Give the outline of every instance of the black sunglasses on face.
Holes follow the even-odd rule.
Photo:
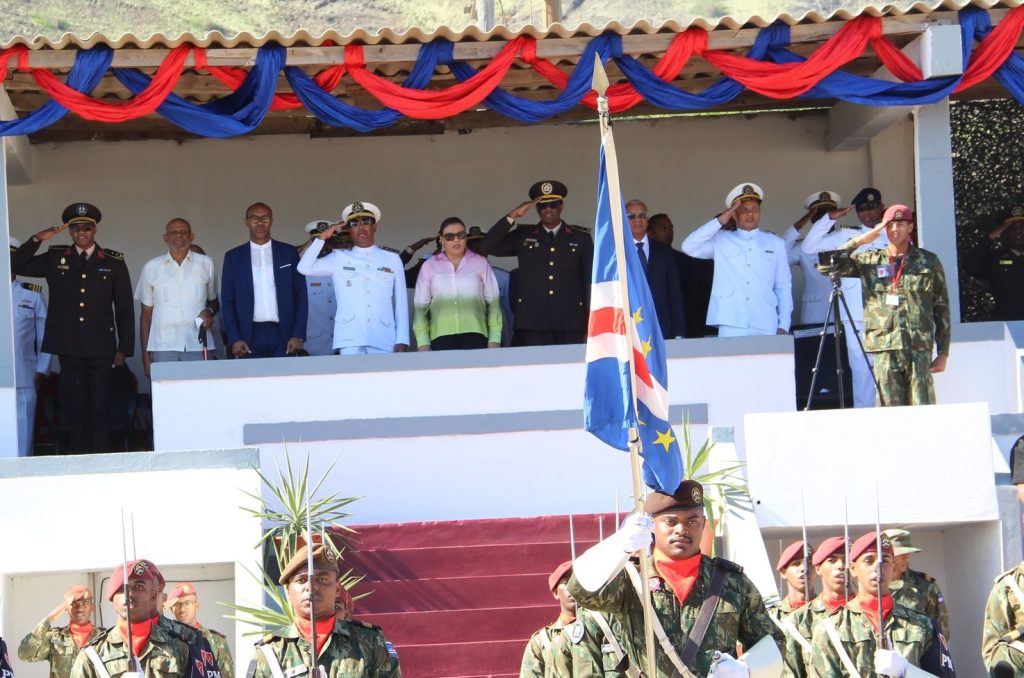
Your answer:
[[[554,200],[550,201],[542,202],[538,204],[538,208],[542,210],[545,209],[555,209],[560,207],[564,204],[562,200]]]
[[[460,240],[464,240],[467,238],[467,234],[464,230],[459,232],[442,234],[442,238],[446,241],[450,242],[457,239]]]
[[[371,217],[363,217],[361,218],[350,219],[347,223],[347,226],[351,227],[362,226],[366,226],[371,225],[375,223],[375,219]]]

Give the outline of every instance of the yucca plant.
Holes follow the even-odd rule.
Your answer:
[[[712,530],[711,548],[714,553],[715,546],[713,537],[720,520],[730,508],[751,506],[745,481],[739,471],[744,465],[739,463],[714,470],[701,471],[707,464],[715,443],[710,438],[705,440],[698,450],[694,453],[690,433],[690,423],[684,419],[683,428],[684,479],[699,482],[704,489],[703,496],[705,512]]]
[[[320,498],[316,495],[338,461],[333,462],[315,484],[310,484],[310,460],[308,454],[303,468],[297,474],[285,449],[285,471],[274,460],[279,480],[274,484],[258,468],[256,471],[267,491],[270,500],[263,495],[244,491],[247,496],[257,502],[256,508],[241,506],[242,510],[261,520],[266,527],[256,546],[271,550],[279,573],[308,539],[315,543],[323,543],[340,557],[345,549],[350,548],[357,532],[339,522],[352,515],[344,509],[360,497],[343,497],[337,492]],[[279,633],[293,624],[294,618],[285,590],[261,567],[259,575],[249,572],[261,585],[267,605],[255,607],[230,603],[219,603],[239,613],[226,618],[258,627],[253,631],[249,631],[244,635],[254,635],[266,632]],[[355,576],[351,569],[338,578],[345,589],[350,589],[362,580],[363,576]],[[307,535],[307,490],[308,496],[309,521],[313,528],[313,535]],[[369,594],[361,594],[357,599]]]

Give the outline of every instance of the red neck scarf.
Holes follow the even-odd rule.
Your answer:
[[[794,600],[793,598],[787,596],[787,601],[791,609],[794,610],[798,609],[802,607],[806,604],[806,600],[802,599],[798,599]]]
[[[560,613],[558,620],[558,623],[562,625],[562,626],[566,626],[576,621],[576,615],[570,616]]]
[[[701,562],[701,554],[699,553],[687,559],[677,560],[671,558],[654,548],[653,556],[657,572],[669,583],[680,604],[684,603],[698,575]]]
[[[151,633],[152,627],[158,623],[158,617],[154,617],[143,621],[131,623],[132,648],[132,652],[135,657],[140,657],[149,639]],[[127,626],[124,619],[119,618],[117,624],[122,637],[127,642],[128,635]]]
[[[833,613],[848,602],[845,598],[841,597],[836,599],[829,599],[822,597],[822,601],[829,613]]]
[[[878,614],[878,598],[865,593],[857,596],[856,600],[862,612],[867,616],[876,632],[879,632],[881,627],[879,623]],[[883,620],[889,616],[893,607],[893,600],[891,594],[887,594],[882,598]]]
[[[94,627],[93,623],[90,621],[85,624],[79,625],[74,623],[70,623],[69,628],[76,646],[80,649],[84,647],[87,644]]]
[[[336,615],[329,618],[316,621],[316,653],[319,658],[322,649],[334,628],[336,620]],[[303,638],[308,641],[310,637],[311,629],[311,624],[309,620],[305,620],[300,618],[296,618],[296,626]]]

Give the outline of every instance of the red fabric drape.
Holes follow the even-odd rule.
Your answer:
[[[211,66],[207,63],[205,50],[196,50],[195,57],[195,67],[208,72],[233,91],[238,89],[248,74],[246,70],[236,67],[221,67]],[[314,76],[314,80],[320,88],[327,92],[331,92],[337,87],[347,70],[346,64],[337,64],[321,71]],[[289,93],[280,93],[274,95],[270,110],[289,110],[303,107],[302,103],[296,95]],[[330,46],[333,42],[327,41],[323,45]]]
[[[470,79],[442,90],[420,90],[405,88],[366,70],[362,45],[347,45],[345,63],[353,79],[386,106],[413,118],[422,119],[440,119],[453,116],[478,104],[498,86],[528,38],[521,36],[507,43],[491,62]]]
[[[23,45],[19,45],[7,49],[0,52],[0,83],[5,82],[8,71],[8,63],[12,57],[17,57],[18,61],[18,70],[28,70],[27,65],[27,57],[28,49]]]
[[[968,66],[960,83],[954,91],[958,92],[970,87],[990,77],[1011,55],[1024,27],[1024,5],[1010,10],[1004,18],[978,46],[972,53]]]
[[[886,68],[896,77],[904,82],[916,82],[923,80],[923,75],[918,65],[916,64],[900,50],[879,34],[871,39],[873,49]]]
[[[122,122],[150,114],[162,103],[175,87],[181,75],[185,60],[193,46],[184,44],[172,49],[155,74],[149,86],[140,94],[125,102],[104,102],[70,88],[50,72],[42,69],[31,69],[31,73],[37,84],[52,97],[67,108],[85,119],[111,123]]]

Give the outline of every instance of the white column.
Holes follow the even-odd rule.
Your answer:
[[[0,151],[0,281],[3,291],[0,295],[0,456],[18,456],[17,426],[12,308],[12,300],[10,284],[11,275],[9,249],[9,229],[7,189],[6,153]]]
[[[918,241],[920,245],[938,255],[944,268],[949,296],[952,323],[960,323],[960,309],[953,185],[949,102],[948,98],[936,104],[916,108],[914,114],[915,138],[915,158],[916,212],[918,216]]]

